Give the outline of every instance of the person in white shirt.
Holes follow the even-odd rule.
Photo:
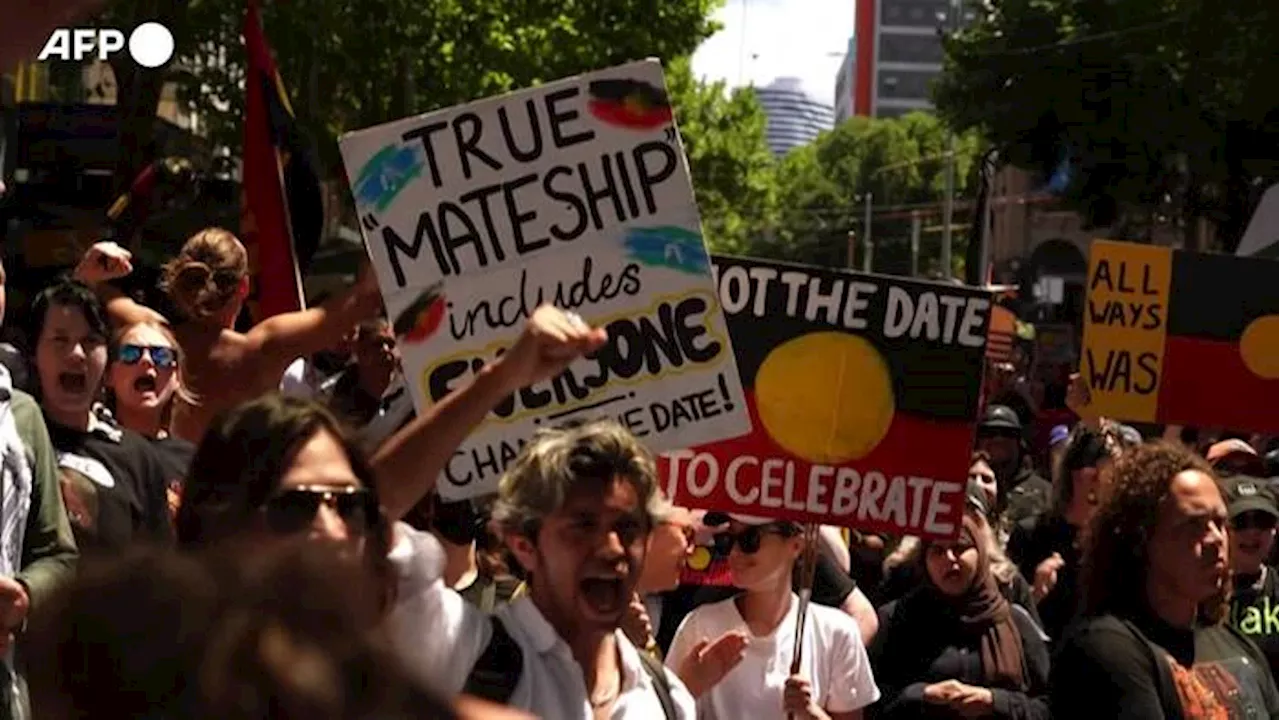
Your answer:
[[[286,369],[282,377],[279,389],[284,395],[306,399],[310,399],[315,396],[316,390],[309,381],[309,364],[306,358],[299,357]]]
[[[421,677],[447,693],[461,692],[533,712],[541,717],[626,720],[694,720],[696,703],[677,677],[635,647],[619,628],[637,586],[652,529],[663,520],[668,508],[657,490],[655,463],[646,448],[616,421],[602,420],[566,428],[539,431],[504,474],[491,520],[528,577],[528,593],[487,617],[442,582],[443,559],[439,542],[429,534],[399,526],[400,541],[389,556],[400,573],[398,606],[391,616],[390,636],[398,639],[400,654]]]
[[[799,524],[741,515],[708,512],[703,521],[708,526],[727,524],[727,529],[716,535],[717,551],[726,553],[735,584],[745,592],[724,601],[701,606],[688,615],[676,633],[666,660],[697,698],[699,719],[708,720],[793,717],[802,720],[858,720],[864,708],[880,698],[856,620],[839,610],[815,604],[808,604],[798,674],[791,673],[800,602],[792,588],[792,570],[805,545]]]

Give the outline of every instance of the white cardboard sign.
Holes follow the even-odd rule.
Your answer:
[[[339,141],[370,257],[399,341],[407,382],[418,412],[425,411],[513,343],[528,317],[542,301],[555,304],[609,330],[609,344],[552,380],[522,390],[504,402],[460,448],[438,486],[445,497],[455,499],[492,493],[503,470],[535,429],[577,419],[611,415],[629,427],[657,453],[742,436],[751,430],[742,387],[715,289],[685,158],[667,99],[660,62],[649,59],[354,132]]]

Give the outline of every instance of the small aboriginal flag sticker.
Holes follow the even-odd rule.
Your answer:
[[[397,338],[408,344],[418,344],[426,341],[436,332],[441,325],[446,307],[446,298],[443,292],[443,282],[437,282],[426,289],[403,311],[398,315],[393,324],[393,330]]]
[[[631,79],[610,79],[591,82],[589,86],[589,110],[594,117],[607,124],[628,129],[649,130],[669,125],[673,120],[672,110],[665,90],[643,81]]]

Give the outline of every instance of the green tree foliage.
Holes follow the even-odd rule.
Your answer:
[[[317,140],[323,157],[336,170],[336,148],[332,141],[339,133],[635,59],[687,55],[716,29],[709,17],[717,0],[677,0],[655,3],[638,0],[431,0],[294,0],[264,3],[263,22],[282,75],[293,96],[295,112]],[[240,37],[244,5],[243,0],[190,0],[187,37],[180,47],[188,71],[182,79],[183,95],[206,119],[211,135],[221,143],[237,149],[243,98],[244,57]]]
[[[689,165],[706,238],[713,251],[734,254],[748,253],[756,239],[765,236],[776,223],[778,192],[774,159],[768,147],[765,134],[766,117],[752,88],[739,88],[728,93],[724,82],[707,83],[695,79],[687,57],[671,62],[666,69],[669,91]]]
[[[873,269],[878,272],[909,274],[911,211],[920,212],[922,228],[919,270],[922,274],[938,270],[946,157],[946,129],[936,117],[919,112],[898,118],[853,117],[813,143],[794,150],[783,159],[778,170],[781,214],[778,232],[752,248],[758,255],[828,266],[846,266],[849,232],[855,232],[858,248],[857,267],[861,267],[861,241],[864,236],[865,193],[872,193]],[[974,133],[956,138],[956,209],[953,230],[953,262],[963,258],[968,211],[964,199],[974,182],[980,146]],[[951,272],[958,275],[963,265],[956,263]]]
[[[1214,221],[1229,250],[1237,242],[1261,189],[1277,180],[1276,26],[1279,13],[1275,0],[1017,0],[980,5],[975,23],[946,42],[946,70],[934,90],[939,112],[957,127],[979,129],[1013,164],[1046,174],[1068,156],[1074,167],[1066,198],[1096,224],[1117,224],[1126,235],[1141,237],[1161,218],[1184,222],[1201,217]]]

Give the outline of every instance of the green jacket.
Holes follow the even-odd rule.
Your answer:
[[[63,500],[56,457],[40,408],[31,395],[12,389],[9,400],[17,433],[26,453],[25,460],[32,476],[31,501],[26,523],[20,569],[16,578],[28,591],[31,612],[37,612],[56,590],[73,580],[78,552]],[[19,642],[15,666],[16,675],[12,686],[0,689],[5,702],[0,702],[0,720],[16,720],[31,717]]]
[[[77,550],[61,492],[56,456],[40,408],[31,396],[15,389],[10,400],[19,436],[27,448],[27,460],[32,470],[33,480],[31,510],[28,517],[23,549],[22,566],[17,578],[28,590],[32,610],[38,608],[57,588],[70,582],[74,576]]]

